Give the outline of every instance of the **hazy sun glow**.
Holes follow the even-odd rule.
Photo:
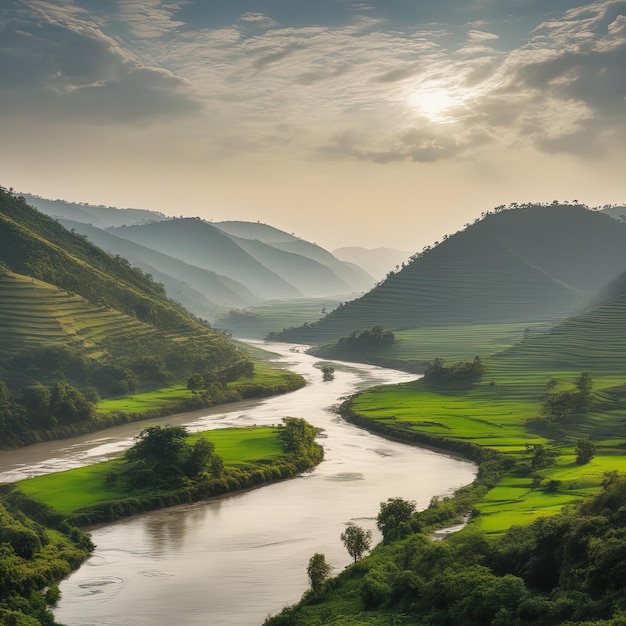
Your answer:
[[[454,110],[463,102],[464,98],[443,87],[434,85],[424,85],[412,92],[409,96],[409,102],[411,107],[426,117],[432,122],[439,123],[449,123],[455,121],[459,118],[454,114]]]

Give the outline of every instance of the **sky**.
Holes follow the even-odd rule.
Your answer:
[[[232,219],[265,222],[331,249],[347,245],[386,246],[413,252],[453,232],[494,206],[529,202],[576,201],[593,206],[626,202],[626,0],[579,2],[564,0],[189,0],[0,0],[0,185],[47,198],[153,210],[217,221]]]

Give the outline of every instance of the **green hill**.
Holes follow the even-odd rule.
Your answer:
[[[591,369],[596,372],[626,374],[626,282],[626,271],[617,279],[601,290],[602,297],[597,298],[594,306],[577,315],[568,318],[547,332],[525,339],[520,343],[497,355],[493,359],[494,367],[499,369],[534,370],[580,370]]]
[[[16,443],[25,442],[24,433],[31,430],[56,428],[56,424],[34,410],[29,413],[11,406],[11,395],[27,403],[26,388],[36,383],[55,386],[52,393],[74,395],[74,401],[84,406],[85,397],[66,385],[83,389],[91,395],[116,396],[141,389],[147,390],[186,380],[193,373],[228,371],[249,359],[229,339],[186,311],[181,305],[167,298],[163,288],[122,258],[110,256],[77,234],[68,231],[56,221],[0,188],[0,382],[0,402],[8,402],[0,418],[0,438]],[[75,407],[58,400],[59,412],[68,427],[74,425],[71,418]],[[81,419],[92,419],[93,411],[85,410]],[[32,392],[40,399],[43,392],[39,386]],[[99,426],[94,422],[91,431]]]
[[[353,291],[352,287],[340,278],[326,265],[302,255],[285,251],[270,244],[257,240],[241,238],[231,235],[232,240],[240,247],[268,268],[298,288],[305,297],[323,297],[329,294],[348,294]]]
[[[382,325],[389,329],[467,324],[529,322],[567,315],[583,305],[599,287],[614,278],[626,268],[626,224],[617,223],[609,217],[577,205],[531,205],[487,214],[482,220],[415,256],[409,264],[362,297],[344,305],[314,324],[277,334],[279,339],[323,343],[346,335],[353,330]]]
[[[237,245],[230,237],[208,222],[192,218],[181,218],[152,223],[139,226],[122,227],[110,230],[116,235],[204,269],[228,276],[241,283],[257,296],[263,298],[294,298],[303,296],[299,290],[265,266]]]
[[[221,230],[229,234],[241,245],[247,241],[247,247],[255,244],[256,248],[247,248],[251,254],[280,274],[289,273],[285,277],[301,289],[309,297],[360,292],[371,288],[375,280],[363,268],[354,263],[343,261],[328,251],[317,245],[263,223],[236,221],[227,221],[214,224]],[[259,246],[260,242],[276,250],[283,252],[291,256],[278,256],[278,251],[271,254],[267,248]],[[292,263],[299,257],[300,270],[295,273]],[[303,280],[309,281],[302,287]],[[306,263],[303,259],[311,261]],[[305,271],[309,276],[303,275]]]
[[[66,227],[88,237],[91,242],[112,254],[117,254],[125,258],[145,272],[151,274],[154,280],[164,285],[169,296],[180,302],[192,312],[205,318],[214,317],[217,306],[228,307],[243,307],[252,305],[257,301],[255,297],[246,287],[229,278],[161,253],[88,224],[63,219],[59,221]]]

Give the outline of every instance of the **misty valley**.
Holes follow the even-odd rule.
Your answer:
[[[500,205],[418,251],[348,247],[331,250],[265,223],[168,216],[159,212],[53,200],[0,188],[0,623],[21,625],[250,624],[273,626],[337,624],[615,626],[626,623],[626,206],[590,207],[574,201]]]

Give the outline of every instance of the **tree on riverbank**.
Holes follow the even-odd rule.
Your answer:
[[[389,498],[387,501],[380,504],[380,509],[377,518],[377,526],[382,534],[385,541],[391,540],[403,535],[404,526],[408,528],[412,516],[416,508],[416,503],[413,501],[408,501],[399,497],[394,498]]]
[[[340,537],[350,556],[354,558],[354,562],[361,558],[371,547],[372,533],[370,530],[366,530],[352,523],[349,523],[345,531],[340,536]]]
[[[327,563],[325,555],[321,553],[315,553],[310,559],[308,564],[307,571],[312,591],[317,596],[321,595],[326,579],[330,576],[332,569],[331,565]]]

